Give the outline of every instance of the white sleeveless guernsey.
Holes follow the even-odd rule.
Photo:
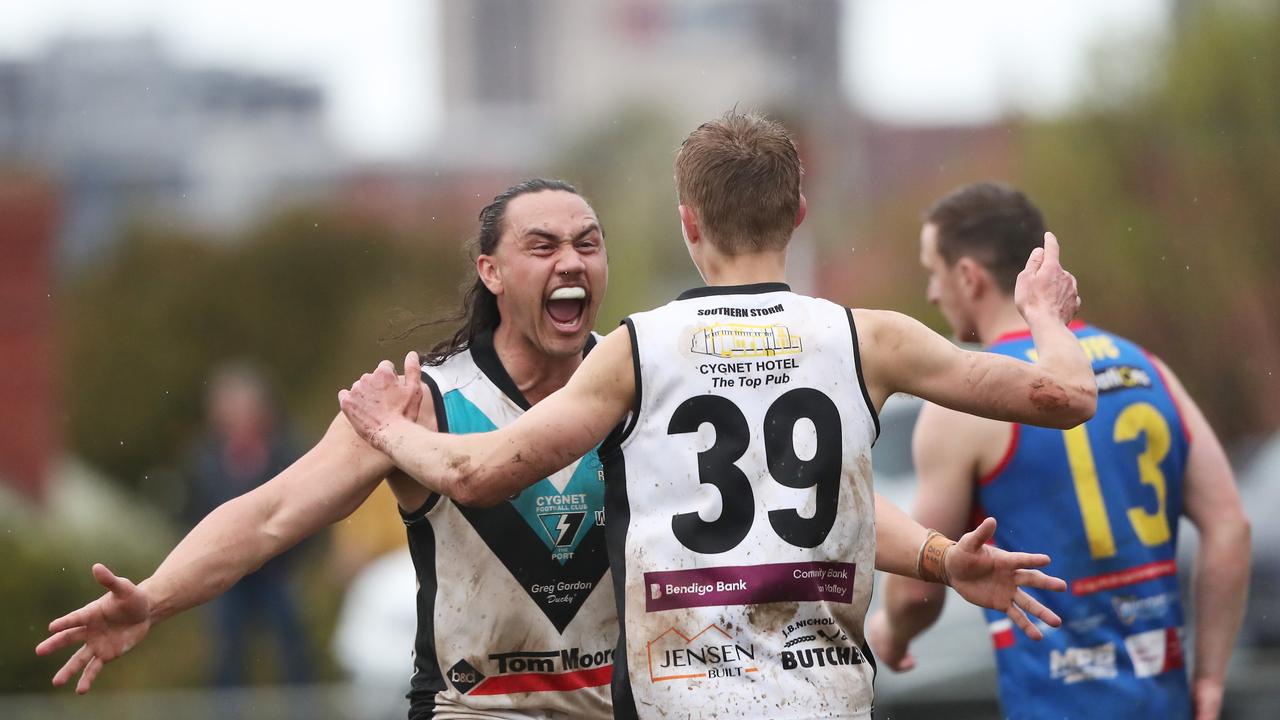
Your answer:
[[[436,494],[415,512],[403,514],[418,579],[418,622],[409,716],[411,720],[611,718],[608,687],[617,633],[616,608],[610,587],[604,539],[603,478],[595,450],[584,458],[491,508],[466,508]],[[468,349],[435,366],[423,366],[422,379],[430,387],[440,431],[454,433],[484,432],[513,423],[530,406],[493,351],[491,333],[478,336]]]
[[[874,506],[870,452],[879,424],[862,379],[852,313],[837,304],[793,293],[782,283],[694,289],[666,306],[626,318],[633,348],[638,409],[600,450],[606,473],[607,536],[622,629],[615,661],[613,696],[617,718],[863,718],[871,713],[874,664],[864,642],[863,622],[871,594],[875,552]]]

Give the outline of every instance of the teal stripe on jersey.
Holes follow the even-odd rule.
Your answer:
[[[455,434],[465,434],[494,431],[498,428],[491,420],[458,390],[451,390],[443,396],[444,405],[450,433]]]
[[[604,484],[602,466],[594,449],[580,460],[569,481],[561,492],[549,479],[542,479],[510,500],[515,509],[562,565],[571,559],[582,539],[593,525],[602,520],[597,511],[603,507]],[[443,398],[450,433],[465,434],[497,430],[497,426],[477,407],[458,390],[451,390]]]

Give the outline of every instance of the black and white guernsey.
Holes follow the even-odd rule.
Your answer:
[[[619,639],[613,693],[617,718],[864,718],[871,712],[874,666],[864,642],[863,623],[871,594],[875,552],[874,503],[870,452],[879,424],[862,379],[853,315],[845,307],[791,292],[783,283],[694,289],[663,307],[626,318],[634,354],[638,408],[600,451],[605,468],[609,550],[623,630]]]
[[[603,473],[595,450],[582,459],[492,508],[467,508],[435,495],[421,509],[404,515],[418,580],[418,622],[410,720],[480,718],[611,718],[608,693],[617,629],[615,605],[610,588],[604,538]],[[465,350],[436,367],[424,366],[422,376],[432,393],[440,431],[455,433],[488,432],[515,421],[530,406],[497,358],[490,334],[484,334]]]

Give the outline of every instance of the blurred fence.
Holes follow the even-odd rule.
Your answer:
[[[66,693],[0,696],[0,718],[7,720],[50,720],[54,718],[92,718],[96,720],[155,720],[181,717],[187,720],[388,720],[405,718],[408,706],[400,691],[390,688],[383,690],[344,684],[252,687],[223,690],[208,688],[94,693],[81,697]],[[989,669],[964,677],[957,677],[923,688],[895,689],[893,678],[883,669],[877,680],[877,709],[874,716],[879,720],[931,720],[944,717],[950,720],[975,720],[999,717],[999,707],[994,696],[995,680]],[[1280,651],[1261,652],[1237,650],[1229,675],[1222,720],[1272,720],[1280,716]]]

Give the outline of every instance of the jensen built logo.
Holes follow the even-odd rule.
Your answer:
[[[741,644],[729,633],[713,623],[691,637],[672,627],[647,643],[649,673],[651,682],[738,677],[759,671],[755,663],[756,651],[754,644]]]

